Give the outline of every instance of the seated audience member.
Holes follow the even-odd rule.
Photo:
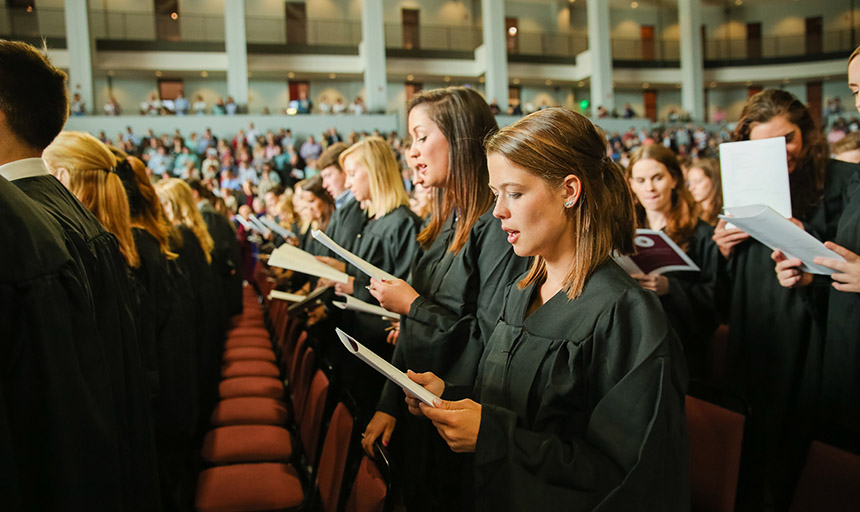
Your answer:
[[[852,163],[860,163],[860,131],[856,131],[847,134],[844,138],[830,145],[832,157],[836,160]]]

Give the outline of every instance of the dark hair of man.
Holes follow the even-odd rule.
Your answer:
[[[44,55],[31,45],[20,42],[0,40],[0,108],[11,131],[24,143],[42,151],[62,130],[68,116],[69,104],[65,86],[66,74],[52,65]]]
[[[685,251],[689,249],[689,245],[698,224],[699,208],[686,186],[683,174],[678,161],[674,152],[661,144],[647,144],[638,148],[631,154],[629,163],[626,170],[626,176],[628,180],[632,179],[632,170],[634,165],[641,160],[653,159],[666,167],[669,174],[675,181],[675,186],[671,192],[671,208],[666,220],[665,233],[679,246]],[[647,228],[647,215],[645,209],[633,193],[634,211],[637,228]]]
[[[344,172],[340,165],[339,160],[340,154],[350,146],[342,142],[338,142],[329,146],[322,153],[318,159],[316,165],[317,169],[322,170],[332,166],[336,167],[339,172]]]
[[[501,130],[486,141],[487,154],[495,153],[542,179],[551,187],[560,188],[568,175],[578,177],[582,187],[579,200],[573,208],[564,208],[564,213],[573,220],[572,228],[576,241],[563,289],[571,300],[579,297],[587,279],[595,269],[609,259],[613,253],[628,254],[634,251],[634,219],[632,195],[621,167],[606,156],[604,138],[588,118],[566,109],[555,107],[536,112]],[[546,263],[540,255],[533,259],[531,269],[518,285],[521,289],[546,279]]]
[[[789,177],[793,217],[804,220],[807,214],[823,197],[827,169],[828,147],[821,130],[817,128],[807,108],[792,94],[786,91],[775,89],[769,89],[758,93],[748,99],[744,105],[733,137],[735,141],[749,140],[753,124],[767,122],[775,117],[783,115],[792,123],[800,128],[802,139],[802,150],[794,170]]]
[[[419,106],[425,106],[431,120],[437,125],[449,144],[449,171],[444,193],[434,194],[435,198],[431,205],[431,220],[418,236],[418,243],[427,248],[440,233],[451,212],[456,210],[459,216],[453,240],[448,250],[457,253],[466,242],[472,227],[493,203],[493,196],[488,186],[489,178],[486,156],[483,147],[483,141],[498,130],[498,125],[486,101],[474,90],[462,87],[451,87],[421,92],[409,101],[408,112]]]

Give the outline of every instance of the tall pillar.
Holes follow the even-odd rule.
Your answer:
[[[65,16],[67,48],[69,57],[69,69],[70,103],[75,93],[80,94],[86,106],[88,115],[99,111],[95,104],[94,85],[92,65],[92,51],[93,45],[91,40],[87,0],[65,0]]]
[[[605,0],[587,0],[587,9],[589,52],[592,60],[591,65],[591,82],[590,86],[592,109],[592,114],[596,116],[597,112],[597,107],[602,106],[611,112],[615,105],[615,101],[612,80],[612,57],[610,35],[610,25],[609,2]]]
[[[385,112],[387,102],[387,79],[383,5],[382,0],[361,0],[362,26],[362,40],[359,51],[364,67],[365,103],[369,112]]]
[[[245,0],[225,0],[225,43],[227,58],[227,85],[228,95],[232,97],[241,110],[247,112],[249,95],[248,90],[248,69],[245,6]]]
[[[488,102],[497,101],[501,112],[506,113],[508,108],[508,70],[504,2],[499,0],[481,0],[482,14],[483,56],[485,79],[485,95]]]
[[[701,0],[678,0],[680,33],[681,85],[681,92],[682,106],[690,115],[693,120],[701,121],[705,120],[704,102],[704,86],[703,45],[701,30]]]

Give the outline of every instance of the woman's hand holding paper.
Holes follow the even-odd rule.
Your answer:
[[[839,245],[832,242],[826,242],[825,246],[843,257],[846,261],[840,261],[833,258],[817,257],[814,259],[814,263],[831,268],[837,272],[831,275],[834,282],[833,287],[837,290],[844,292],[849,292],[860,293],[860,256],[853,252]]]
[[[441,396],[444,391],[445,385],[444,381],[431,372],[418,373],[408,370],[406,374],[411,380],[419,384],[432,393],[437,396]],[[419,406],[422,402],[416,397],[404,389],[406,396],[405,400],[410,413],[417,416],[422,416],[423,414]]]
[[[315,258],[319,261],[328,265],[344,273],[346,269],[346,264],[342,261],[330,257],[324,256],[316,256]]]
[[[347,283],[342,283],[338,282],[334,283],[335,291],[347,295],[354,295],[354,283],[355,279],[353,276],[349,276]]]
[[[420,408],[424,415],[431,420],[439,433],[453,451],[459,453],[475,452],[478,434],[480,429],[482,405],[470,399],[451,402],[443,400],[439,400],[434,408],[421,403]]]
[[[669,282],[667,277],[657,274],[640,274],[633,274],[630,276],[638,281],[641,286],[645,289],[653,291],[660,297],[669,293]]]
[[[722,256],[727,259],[731,256],[734,247],[749,238],[749,234],[737,228],[729,229],[726,228],[727,221],[721,218],[716,227],[712,238],[717,245]]]
[[[792,288],[806,286],[812,283],[813,275],[801,270],[802,261],[799,259],[788,259],[782,251],[776,250],[771,254],[771,258],[776,262],[775,272],[780,285],[787,288]]]
[[[392,281],[381,281],[371,278],[369,291],[382,307],[392,312],[403,315],[407,315],[412,303],[419,295],[409,284],[400,279]]]

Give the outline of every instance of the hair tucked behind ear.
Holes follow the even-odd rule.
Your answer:
[[[66,131],[59,134],[43,153],[43,159],[48,167],[54,173],[62,167],[69,171],[69,189],[96,217],[108,232],[112,233],[118,240],[120,251],[130,267],[137,267],[141,263],[132,234],[128,200],[122,182],[115,172],[116,159],[107,146],[91,135],[81,132],[72,132]]]
[[[552,187],[561,187],[566,177],[571,175],[578,178],[582,187],[577,204],[571,208],[564,208],[564,214],[571,217],[575,242],[574,253],[570,255],[570,269],[565,279],[564,289],[571,300],[579,297],[589,276],[615,252],[622,254],[633,252],[634,220],[631,194],[621,167],[614,163],[606,156],[604,139],[593,124],[584,116],[562,108],[551,108],[528,115],[511,126],[503,128],[486,141],[487,153],[498,153],[518,166],[542,178]],[[546,264],[542,257],[537,256],[527,276],[519,283],[520,289],[546,278]]]

